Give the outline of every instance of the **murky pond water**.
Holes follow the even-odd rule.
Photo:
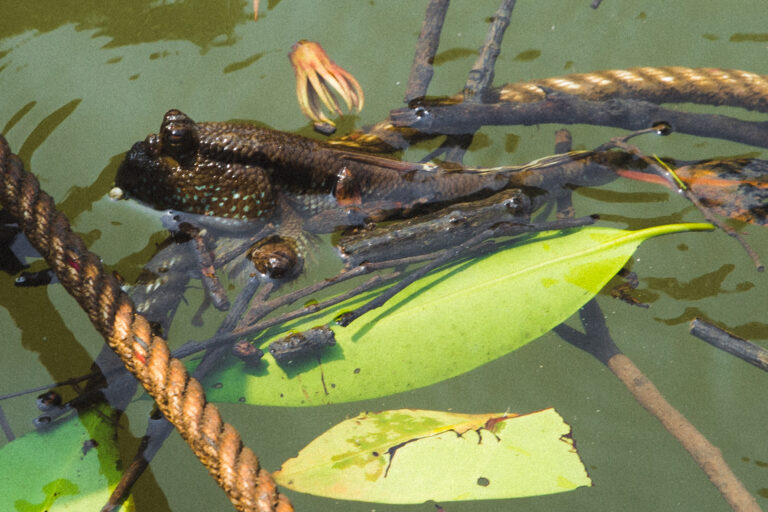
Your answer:
[[[401,104],[425,2],[321,2],[263,2],[257,24],[246,2],[80,2],[63,10],[56,1],[4,5],[0,31],[0,126],[10,143],[106,265],[133,279],[163,234],[158,215],[129,202],[115,203],[107,198],[119,160],[133,142],[158,129],[164,111],[178,107],[197,120],[253,119],[277,129],[312,134],[297,105],[287,51],[299,38],[320,41],[334,60],[353,72],[366,91],[364,112],[340,126],[341,132],[377,122]],[[278,408],[222,404],[223,417],[236,426],[267,468],[272,470],[331,425],[361,411],[409,407],[464,412],[531,411],[554,406],[573,427],[578,447],[596,486],[559,495],[502,502],[445,503],[449,511],[532,510],[727,510],[726,504],[684,450],[634,400],[611,373],[591,357],[550,334],[520,350],[462,376],[426,388],[376,400],[316,408]],[[652,240],[640,247],[630,267],[640,276],[640,296],[652,305],[649,309],[634,308],[603,295],[598,298],[616,342],[683,414],[720,448],[731,467],[762,506],[768,505],[768,446],[765,442],[767,377],[758,370],[687,335],[687,320],[701,314],[763,345],[768,338],[764,313],[768,298],[768,275],[757,273],[740,247],[723,233],[692,233]],[[496,69],[496,84],[580,72],[642,65],[737,68],[768,75],[768,50],[763,1],[743,1],[735,8],[718,1],[646,2],[607,0],[595,11],[585,1],[522,2],[516,6]],[[17,289],[9,276],[0,273],[0,326],[5,352],[0,362],[0,394],[86,373],[103,343],[77,305],[60,287]],[[139,510],[227,510],[230,503],[179,438],[172,435],[135,491]],[[683,200],[656,186],[621,180],[599,190],[580,191],[575,196],[577,214],[601,213],[605,225],[640,227],[664,222],[701,221],[700,215]],[[449,95],[461,90],[497,1],[455,1],[448,12],[430,95]],[[477,167],[523,163],[551,153],[556,126],[482,128],[464,163]],[[739,155],[768,158],[761,148],[682,135],[638,139],[643,151],[688,160]],[[298,510],[434,510],[434,505],[388,506],[327,500],[288,492]],[[1,403],[17,436],[29,431],[36,410],[31,399],[13,399]],[[571,126],[576,148],[591,148],[622,132],[617,129]],[[140,438],[151,402],[139,399],[128,411],[130,432]],[[768,260],[768,237],[761,226],[738,226],[764,260]],[[696,111],[726,113],[760,121],[765,116],[731,109],[691,108]],[[416,147],[403,156],[414,161],[427,153],[428,147]],[[203,335],[174,331],[171,344]],[[188,319],[198,306],[191,301],[179,314]],[[216,313],[207,313],[206,326],[215,327]]]

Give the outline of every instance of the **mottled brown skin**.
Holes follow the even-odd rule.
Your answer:
[[[160,131],[135,144],[128,153],[118,172],[116,184],[129,195],[159,209],[171,209],[205,215],[246,220],[267,218],[273,214],[280,193],[301,198],[313,211],[353,205],[380,211],[399,211],[423,204],[443,204],[487,195],[509,186],[508,178],[500,173],[486,175],[445,171],[428,164],[414,164],[340,149],[328,144],[296,135],[245,124],[221,123],[196,123],[180,111],[171,109],[165,116]]]
[[[172,209],[195,214],[242,219],[254,219],[271,215],[276,203],[270,172],[262,167],[231,159],[215,159],[207,157],[199,150],[199,127],[183,114],[177,111],[169,111],[165,117],[159,133],[150,135],[144,140],[133,145],[119,169],[115,183],[132,197],[142,201],[157,209]]]

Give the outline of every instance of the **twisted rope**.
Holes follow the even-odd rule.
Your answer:
[[[126,367],[139,381],[153,398],[164,415],[175,427],[226,493],[238,511],[285,512],[294,510],[288,499],[279,494],[271,475],[261,467],[255,454],[243,444],[235,427],[223,422],[216,407],[207,402],[201,384],[189,376],[182,362],[171,357],[166,341],[153,334],[147,320],[137,312],[131,300],[114,277],[104,272],[98,257],[87,249],[80,237],[73,233],[65,216],[56,210],[53,199],[40,189],[38,180],[24,170],[20,159],[11,152],[5,138],[0,134],[0,202],[19,222],[21,228],[31,243],[54,270],[64,287],[79,303],[111,348],[119,355]]]
[[[768,113],[768,77],[746,71],[710,68],[691,68],[676,66],[661,67],[641,67],[576,74],[503,85],[500,91],[499,101],[529,103],[544,100],[546,96],[544,88],[577,96],[582,99],[592,101],[602,101],[614,98],[642,100],[654,103],[675,103],[688,102],[719,106],[728,105]]]
[[[497,98],[487,105],[530,104],[546,100],[548,91],[564,93],[588,101],[599,102],[613,100],[638,100],[656,104],[689,102],[717,106],[733,106],[755,111],[768,112],[768,76],[741,70],[670,66],[666,67],[636,67],[625,69],[607,70],[505,84],[497,92]],[[393,110],[389,119],[376,124],[365,132],[356,131],[329,142],[336,145],[363,148],[369,151],[387,152],[408,147],[412,141],[430,135],[412,127],[412,123],[393,122],[393,116],[404,109]],[[465,104],[463,92],[453,96],[432,100],[426,103],[428,110],[437,106],[451,107]],[[487,114],[480,114],[479,125]],[[748,144],[755,141],[742,140]]]

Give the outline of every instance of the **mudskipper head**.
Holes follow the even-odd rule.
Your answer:
[[[196,123],[180,110],[172,109],[165,114],[158,136],[158,149],[161,154],[174,159],[182,166],[190,166],[194,161],[199,143],[199,136]]]
[[[178,184],[177,178],[194,166],[198,144],[198,133],[196,124],[186,114],[174,109],[166,112],[158,134],[151,134],[144,140],[135,143],[126,155],[118,170],[115,183],[126,196],[142,201],[157,209],[177,208]]]
[[[220,217],[239,222],[267,218],[275,207],[269,172],[263,168],[234,161],[231,148],[220,152],[204,150],[205,143],[204,131],[217,123],[203,123],[199,125],[179,110],[170,110],[165,115],[158,133],[149,135],[145,140],[135,143],[128,152],[117,173],[116,184],[123,196],[141,201],[158,210],[172,210],[210,217]],[[221,140],[232,142],[236,138],[229,130]],[[119,192],[114,195],[120,197]]]

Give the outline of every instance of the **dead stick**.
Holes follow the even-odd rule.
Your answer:
[[[494,15],[493,20],[488,30],[485,41],[473,66],[469,73],[463,92],[465,103],[482,103],[486,92],[490,90],[493,81],[495,64],[501,49],[501,44],[505,31],[509,24],[511,12],[515,4],[515,0],[502,0],[501,4]],[[466,152],[473,140],[476,128],[463,133],[449,135],[437,151],[445,154],[445,159],[450,162],[461,163]]]
[[[709,442],[681,413],[671,406],[655,386],[614,343],[606,326],[604,316],[597,302],[593,299],[580,310],[580,318],[587,332],[582,333],[565,324],[558,326],[555,330],[564,340],[589,353],[605,364],[624,384],[640,404],[650,413],[655,416],[689,453],[734,510],[740,512],[757,512],[761,510],[754,498],[744,487],[723,458],[720,450]]]
[[[464,90],[465,101],[472,102],[481,102],[483,93],[492,86],[495,64],[501,50],[501,43],[505,32],[510,22],[510,16],[516,2],[515,0],[502,0],[501,4],[495,13],[479,55],[469,73]]]
[[[556,200],[557,219],[571,218],[575,215],[572,198],[572,190],[568,188],[563,188],[564,193],[557,195]],[[566,154],[572,150],[572,136],[569,130],[565,129],[559,129],[555,135],[555,145],[554,152],[557,154]]]
[[[660,121],[668,122],[674,132],[733,141],[760,147],[768,147],[768,123],[747,121],[719,114],[704,114],[671,110],[649,101],[614,98],[607,101],[591,101],[557,91],[548,91],[544,100],[528,103],[513,102],[444,104],[436,103],[423,103],[412,108],[401,108],[390,111],[389,121],[395,126],[412,128],[422,133],[458,134],[476,131],[480,126],[535,125],[554,123],[571,124],[586,124],[636,130],[647,128]]]
[[[136,456],[125,470],[120,480],[110,496],[106,504],[102,507],[101,512],[111,512],[119,507],[124,499],[130,492],[132,487],[149,465],[149,461],[142,456],[148,445],[150,437],[145,435],[141,440]]]
[[[470,252],[472,248],[489,239],[501,236],[510,236],[528,232],[535,232],[564,229],[579,227],[594,223],[595,219],[591,217],[587,217],[579,219],[566,219],[536,224],[525,224],[512,222],[504,223],[494,227],[486,229],[462,243],[452,248],[443,249],[438,257],[413,272],[396,284],[386,290],[370,301],[352,311],[342,314],[336,323],[345,327],[364,314],[383,305],[398,293],[431,271],[463,254]]]
[[[399,272],[393,272],[384,277],[380,276],[375,276],[353,289],[325,301],[288,312],[282,315],[262,321],[249,320],[249,324],[240,326],[230,333],[218,334],[202,342],[190,341],[173,352],[174,357],[181,358],[187,357],[202,350],[224,345],[230,345],[239,339],[269,328],[322,310],[369,290],[385,280],[390,280],[399,276]],[[270,312],[266,311],[262,317]]]
[[[747,362],[765,371],[768,371],[768,350],[763,348],[735,335],[699,318],[694,318],[690,324],[689,333],[720,349],[738,357]]]
[[[761,511],[754,498],[750,495],[727,464],[718,448],[710,443],[685,417],[668,403],[653,384],[632,362],[625,354],[618,354],[608,361],[607,365],[611,370],[627,387],[636,399],[647,410],[659,419],[662,424],[681,444],[691,455],[735,511]]]
[[[424,97],[433,74],[433,61],[438,48],[440,35],[445,17],[449,4],[449,0],[431,0],[427,8],[420,35],[417,43],[413,62],[404,99],[406,103],[418,98]]]

